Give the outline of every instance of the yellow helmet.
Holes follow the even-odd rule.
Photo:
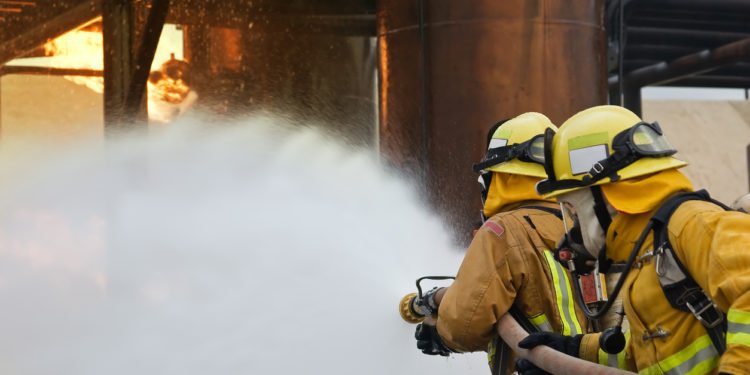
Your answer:
[[[604,105],[590,108],[578,113],[566,121],[557,133],[545,135],[545,167],[548,177],[537,185],[537,191],[546,198],[587,187],[625,180],[687,165],[684,161],[671,157],[676,152],[664,137],[658,123],[646,123],[631,111],[619,106]]]
[[[496,129],[491,138],[485,159],[481,162],[474,165],[475,172],[489,171],[538,177],[542,178],[546,177],[544,166],[544,151],[543,146],[545,130],[549,129],[554,132],[558,130],[544,114],[533,112],[527,112],[505,122]]]

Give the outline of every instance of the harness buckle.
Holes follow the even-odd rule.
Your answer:
[[[653,255],[655,258],[655,269],[657,276],[662,277],[663,277],[665,273],[663,269],[664,263],[663,259],[665,251],[664,244],[661,244],[657,249],[653,251]]]
[[[670,335],[670,332],[666,331],[662,328],[658,326],[657,325],[657,329],[653,332],[649,332],[648,330],[643,334],[642,339],[644,341],[648,341],[657,338],[662,338],[666,337]]]
[[[686,302],[686,305],[693,315],[707,328],[713,328],[717,326],[723,322],[724,318],[723,314],[715,305],[711,300],[706,297],[706,299],[698,302],[697,306],[693,306],[690,302]],[[713,311],[715,311],[716,318],[711,321],[710,313]]]
[[[597,174],[599,174],[603,172],[605,168],[604,167],[601,163],[602,162],[597,162],[592,166],[592,170]]]

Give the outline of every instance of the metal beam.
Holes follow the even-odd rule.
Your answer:
[[[609,85],[608,94],[608,104],[622,106],[622,95],[620,95],[619,89],[618,85],[614,84],[616,85]]]
[[[0,65],[6,62],[33,50],[38,47],[49,39],[54,38],[87,21],[101,14],[101,5],[102,1],[90,0],[80,4],[71,9],[43,22],[43,26],[35,25],[28,30],[17,36],[7,41],[0,44]],[[110,1],[103,1],[105,4]]]
[[[640,117],[642,116],[641,101],[641,87],[626,87],[623,94],[623,106],[631,111]]]
[[[6,65],[4,66],[0,66],[0,77],[5,75],[14,74],[44,75],[61,76],[79,76],[100,77],[104,74],[101,70],[83,69],[57,68],[48,67],[28,66],[13,66]]]
[[[104,125],[105,135],[118,132],[124,128],[126,123],[125,112],[125,106],[127,91],[132,81],[133,63],[132,43],[134,30],[134,10],[130,0],[103,0],[102,21],[104,48]]]
[[[144,95],[150,70],[167,15],[169,8],[170,0],[153,0],[151,7],[136,57],[134,69],[127,94],[125,100],[125,106],[124,110],[127,118],[135,119],[146,114],[141,112]]]

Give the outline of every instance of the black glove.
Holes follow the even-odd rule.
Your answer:
[[[444,345],[439,335],[435,326],[422,323],[417,325],[415,333],[415,337],[417,341],[417,348],[421,350],[424,354],[431,355],[449,356],[452,351]]]
[[[579,350],[583,335],[569,336],[565,336],[558,333],[544,332],[539,333],[531,333],[530,335],[519,342],[518,347],[525,349],[532,349],[540,345],[545,345],[555,350],[577,358],[579,357]]]
[[[520,375],[551,375],[551,374],[543,370],[532,363],[532,362],[522,358],[519,358],[516,362],[516,372]]]

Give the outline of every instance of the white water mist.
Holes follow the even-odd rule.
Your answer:
[[[258,118],[230,124],[201,126],[199,120],[184,120],[162,131],[108,142],[82,142],[62,147],[5,147],[0,156],[0,315],[0,373],[7,374],[447,374],[488,373],[483,354],[460,355],[447,359],[424,356],[415,348],[414,327],[401,321],[396,307],[401,296],[413,290],[414,278],[428,274],[454,274],[462,255],[451,246],[448,230],[435,214],[423,209],[409,185],[383,171],[374,155],[342,146],[313,129],[293,129],[277,120]]]

